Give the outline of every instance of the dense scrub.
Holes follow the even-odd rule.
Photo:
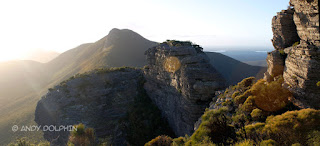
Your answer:
[[[227,88],[224,93],[218,96],[218,98],[214,104],[210,106],[201,117],[201,123],[197,130],[190,136],[181,137],[173,139],[171,145],[239,145],[237,146],[246,145],[290,145],[294,144],[309,145],[319,145],[320,137],[320,110],[310,109],[298,109],[287,99],[293,95],[286,89],[282,87],[283,79],[280,75],[275,80],[269,83],[263,80],[255,81],[255,78],[249,78],[245,79],[234,86]]]

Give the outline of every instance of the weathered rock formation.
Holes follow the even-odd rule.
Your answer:
[[[110,137],[113,145],[128,145],[128,134],[123,127],[127,127],[137,123],[123,120],[130,116],[130,111],[135,108],[135,103],[141,102],[142,97],[149,100],[146,106],[150,106],[152,100],[158,108],[159,117],[165,117],[168,121],[170,126],[176,135],[181,136],[187,134],[191,135],[193,131],[193,126],[197,119],[203,114],[204,110],[215,95],[215,91],[225,87],[225,80],[211,65],[208,58],[199,46],[186,42],[182,42],[181,46],[174,46],[171,44],[163,43],[146,51],[148,66],[144,70],[138,69],[125,68],[115,69],[102,69],[83,74],[79,74],[61,83],[49,91],[38,103],[35,113],[35,120],[40,126],[53,125],[58,127],[62,125],[73,125],[81,123],[94,129],[98,138]],[[70,131],[44,131],[44,138],[52,143],[52,145],[64,145],[68,140]],[[146,119],[144,115],[143,122],[150,126],[154,119]],[[163,125],[152,125],[154,130]],[[153,114],[147,111],[147,113],[137,113],[140,114]],[[163,131],[169,129],[164,126]],[[134,130],[129,132],[134,134]]]
[[[137,89],[140,81],[143,77],[141,70],[127,69],[122,69],[117,71],[107,72],[102,71],[80,76],[64,82],[57,86],[45,95],[38,103],[35,113],[35,120],[40,126],[53,125],[58,127],[62,125],[73,125],[81,123],[85,124],[88,127],[94,128],[97,137],[112,137],[111,143],[115,145],[127,145],[124,133],[120,129],[121,126],[119,122],[120,119],[124,118],[130,106],[134,102],[134,98],[139,94]],[[52,145],[65,145],[68,140],[69,131],[44,131],[44,138],[52,143]]]
[[[285,55],[280,53],[278,50],[274,50],[274,51],[268,53],[267,60],[266,58],[268,66],[267,70],[264,75],[264,79],[269,82],[273,80],[274,77],[281,75],[283,75],[284,67],[284,65]]]
[[[225,87],[225,82],[223,78],[211,65],[207,56],[201,50],[198,46],[193,46],[185,42],[179,42],[175,44],[173,40],[172,42],[163,43],[146,51],[148,66],[144,71],[146,80],[147,81],[144,86],[149,96],[162,112],[162,113],[167,119],[171,127],[177,136],[183,136],[186,134],[192,134],[194,124],[203,113],[205,108],[208,107],[209,103],[215,95],[215,91]]]
[[[294,100],[292,101],[299,103],[301,107],[307,107],[320,108],[320,88],[316,84],[320,79],[320,50],[319,17],[319,9],[317,0],[291,0],[290,4],[293,8],[293,18],[291,10],[280,12],[273,20],[274,39],[272,41],[276,49],[284,49],[281,56],[278,50],[268,54],[267,63],[268,61],[268,70],[265,74],[265,79],[272,80],[269,78],[278,75],[283,74],[285,82],[285,86],[294,94]],[[296,27],[296,31],[292,28],[293,24],[287,25],[278,25],[282,21],[290,22],[293,21]],[[300,39],[299,44],[294,42],[297,33]],[[287,32],[291,30],[291,34]],[[282,74],[282,69],[284,70]]]
[[[287,47],[289,47],[294,43],[300,40],[300,39],[297,33],[296,26],[293,20],[293,18],[294,10],[289,8],[288,10],[284,10],[280,12],[278,12],[276,16],[273,17],[272,22],[272,30],[274,35],[273,36],[272,42],[275,49],[283,49]]]

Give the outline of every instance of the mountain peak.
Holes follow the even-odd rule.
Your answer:
[[[129,36],[133,37],[131,36],[138,37],[136,36],[142,37],[142,36],[135,32],[129,29],[122,29],[114,28],[111,30],[110,31],[108,35],[108,38],[113,37],[120,37]]]
[[[130,43],[139,42],[148,42],[150,41],[144,38],[144,37],[137,33],[129,29],[123,29],[113,28],[106,37],[105,47],[107,47],[111,45],[118,44],[118,43],[123,44],[123,42],[128,42],[126,43],[132,42]]]

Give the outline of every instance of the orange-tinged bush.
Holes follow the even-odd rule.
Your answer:
[[[254,101],[256,106],[265,111],[276,111],[281,109],[286,106],[288,102],[288,98],[293,95],[288,90],[282,87],[283,79],[281,75],[280,77],[276,79],[276,80],[269,83],[268,83],[264,80],[260,80],[255,84],[251,87],[251,92],[254,97]]]

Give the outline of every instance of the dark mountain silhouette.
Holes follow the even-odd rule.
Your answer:
[[[206,52],[207,56],[210,58],[210,62],[223,76],[226,80],[229,85],[235,84],[239,82],[243,79],[252,76],[254,76],[258,78],[262,78],[263,77],[263,73],[266,71],[266,67],[254,66],[249,65],[241,62],[232,58],[219,53],[211,52]]]

